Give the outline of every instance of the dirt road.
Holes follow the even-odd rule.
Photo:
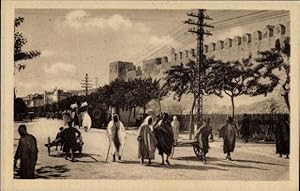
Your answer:
[[[222,141],[218,139],[210,144],[210,148],[207,159],[208,164],[205,165],[197,159],[193,151],[192,147],[181,147],[175,148],[175,155],[170,161],[172,166],[160,166],[161,160],[157,152],[152,166],[146,166],[140,165],[137,156],[137,151],[136,130],[127,130],[127,140],[124,152],[123,160],[120,162],[111,162],[111,154],[109,157],[109,162],[105,162],[108,144],[105,130],[93,129],[89,132],[84,132],[80,129],[83,135],[84,144],[83,149],[83,154],[79,157],[77,162],[73,162],[65,160],[61,152],[52,147],[51,156],[48,156],[47,149],[44,145],[47,141],[47,137],[55,138],[56,133],[59,127],[63,125],[62,121],[42,118],[26,123],[29,132],[37,138],[39,150],[39,157],[36,169],[37,178],[46,179],[175,179],[186,180],[190,179],[205,180],[288,180],[289,176],[289,160],[278,157],[275,153],[275,145],[271,144],[237,143],[235,151],[232,155],[233,161],[225,160],[225,156],[222,151]],[[18,139],[17,128],[20,123],[15,123],[15,135],[14,144],[16,149]],[[187,135],[181,134],[179,138],[184,139]]]

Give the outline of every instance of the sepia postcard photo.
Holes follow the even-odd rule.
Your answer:
[[[1,91],[1,189],[8,190],[181,190],[299,190],[299,44],[299,5],[295,2],[227,2],[133,1],[129,2],[73,1],[4,1],[1,16]]]

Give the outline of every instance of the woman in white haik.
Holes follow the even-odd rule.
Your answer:
[[[107,132],[109,137],[109,141],[110,141],[112,145],[112,149],[113,161],[114,163],[116,160],[116,155],[120,161],[122,156],[125,144],[126,136],[126,132],[125,128],[123,124],[119,119],[119,117],[117,114],[113,114],[112,120],[109,123],[107,128]]]
[[[92,123],[91,117],[89,116],[88,111],[88,104],[89,103],[85,102],[81,104],[82,112],[83,110],[82,116],[83,120],[82,122],[82,126],[86,132],[90,130]]]
[[[180,123],[177,117],[178,116],[173,116],[173,121],[171,122],[171,126],[173,130],[174,140],[176,144],[178,142],[178,138],[179,134]]]

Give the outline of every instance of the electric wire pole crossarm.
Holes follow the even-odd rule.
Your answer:
[[[213,35],[207,30],[203,30],[207,27],[208,28],[214,28],[214,27],[205,23],[205,20],[212,20],[212,19],[203,13],[207,10],[203,9],[198,9],[197,15],[191,12],[192,13],[187,13],[187,16],[192,17],[197,20],[196,21],[192,19],[189,18],[188,20],[184,21],[185,24],[194,25],[197,27],[191,28],[187,31],[197,35],[197,55],[196,59],[198,64],[198,86],[197,115],[197,128],[199,128],[203,120],[202,118],[203,114],[203,96],[201,90],[203,84],[200,83],[205,75],[205,71],[203,70],[204,56],[203,52],[204,46],[204,35],[208,35],[206,36]]]
[[[85,90],[85,94],[87,97],[88,93],[88,89],[92,87],[92,84],[88,77],[88,74],[86,73],[85,77],[82,81],[81,79],[82,83],[81,81],[82,88],[86,89]]]

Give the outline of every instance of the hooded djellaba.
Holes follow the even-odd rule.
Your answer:
[[[290,158],[289,157],[290,149],[290,129],[289,120],[288,116],[284,116],[280,117],[276,126],[276,132],[275,130],[276,136],[276,153],[280,154],[279,155],[279,157],[282,157],[282,154],[286,155],[286,159]]]
[[[232,117],[229,117],[226,123],[220,130],[220,137],[223,137],[223,152],[227,154],[226,159],[231,160],[232,160],[231,157],[230,153],[234,151],[236,139],[236,136],[238,132],[238,130],[235,123],[234,122]]]
[[[168,119],[169,119],[169,117],[167,113],[164,113],[162,119],[158,121],[158,122],[155,126],[154,132],[157,142],[157,147],[162,158],[162,166],[164,163],[164,154],[168,155],[167,156],[166,162],[169,166],[170,164],[168,159],[172,151],[173,143],[174,145],[174,140],[173,131],[170,123]]]
[[[142,125],[139,127],[137,139],[138,141],[138,158],[141,159],[141,164],[145,163],[144,162],[144,159],[149,159],[149,163],[147,164],[151,165],[151,160],[155,158],[155,150],[156,140],[153,131],[153,125],[152,127],[153,122],[153,118],[151,116],[147,116],[149,117],[146,117]]]
[[[208,138],[212,133],[212,127],[210,125],[210,118],[207,118],[205,121],[204,125],[203,125],[197,130],[196,134],[197,140],[198,140],[201,151],[201,158],[203,161],[205,165],[206,163],[206,154],[208,153],[209,147],[209,138]]]
[[[122,156],[125,144],[126,138],[126,130],[123,124],[119,119],[119,117],[117,114],[113,114],[112,119],[109,123],[107,128],[107,132],[112,145],[112,149],[113,161],[114,163],[116,160],[116,158],[117,156],[120,161]]]

